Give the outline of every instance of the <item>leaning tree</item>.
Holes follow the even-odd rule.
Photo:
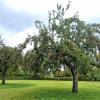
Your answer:
[[[67,17],[67,13],[66,13],[68,10],[70,5],[70,1],[65,8],[61,5],[57,4],[57,10],[52,10],[54,11],[49,12],[48,26],[46,26],[39,21],[36,21],[36,26],[38,29],[39,34],[36,36],[34,36],[27,38],[25,42],[21,47],[25,47],[26,44],[30,42],[33,43],[33,48],[32,52],[36,55],[36,57],[33,64],[33,71],[35,67],[35,70],[36,68],[38,73],[38,67],[41,69],[53,70],[65,65],[69,68],[72,74],[73,78],[73,84],[72,91],[76,93],[77,91],[78,93],[78,79],[79,71],[80,71],[84,70],[85,74],[89,68],[90,65],[97,65],[98,62],[96,60],[96,64],[94,58],[95,58],[98,51],[99,51],[100,47],[99,42],[100,44],[100,38],[97,38],[95,34],[99,33],[99,29],[100,29],[97,25],[89,24],[87,24],[83,21],[79,20],[77,13],[72,17]]]
[[[49,23],[47,28],[48,32],[48,35],[51,36],[52,39],[54,43],[51,43],[50,52],[48,52],[49,56],[48,57],[49,61],[49,65],[51,62],[51,66],[53,64],[56,66],[52,68],[62,66],[60,65],[64,65],[68,66],[71,71],[73,78],[73,86],[72,91],[74,92],[78,92],[78,71],[79,69],[83,69],[85,67],[89,64],[89,58],[85,53],[83,49],[81,49],[81,45],[83,40],[82,40],[86,33],[82,32],[85,28],[85,24],[76,17],[78,16],[74,15],[74,16],[70,18],[66,18],[66,12],[69,8],[70,4],[70,1],[67,5],[67,7],[65,8],[60,5],[57,5],[57,9],[56,11],[54,10],[51,12],[49,12]],[[40,30],[39,32],[44,29],[39,28]],[[40,24],[39,26],[41,26]],[[57,66],[58,64],[59,66]]]
[[[89,69],[91,65],[95,66],[94,65],[99,67],[100,65],[98,60],[96,60],[96,55],[100,54],[100,50],[99,52],[100,46],[100,25],[96,24],[87,24],[83,21],[79,20],[77,13],[72,17],[70,17],[70,18],[65,15],[67,15],[66,12],[69,8],[70,4],[70,1],[65,8],[61,6],[63,5],[57,5],[57,9],[56,11],[54,10],[51,12],[49,12],[49,17],[48,32],[51,36],[52,38],[55,42],[55,44],[52,44],[52,47],[54,47],[54,50],[50,50],[55,53],[52,54],[57,56],[56,57],[55,61],[56,60],[58,59],[62,65],[64,64],[68,66],[71,71],[73,78],[73,86],[72,91],[74,92],[78,92],[78,77],[79,71],[84,70],[84,73],[86,73]],[[54,56],[51,57],[51,58],[52,59]],[[97,35],[98,33],[98,37]]]

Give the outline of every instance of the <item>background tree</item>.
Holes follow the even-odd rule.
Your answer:
[[[48,59],[48,51],[51,44],[51,38],[52,37],[48,36],[48,32],[44,25],[43,25],[38,21],[36,22],[36,26],[38,29],[40,34],[37,36],[29,36],[24,43],[25,44],[22,44],[21,47],[23,47],[23,45],[27,45],[29,43],[31,43],[33,46],[32,50],[27,52],[24,57],[24,62],[25,66],[26,66],[30,69],[31,73],[31,75],[34,77],[32,78],[39,79],[42,77],[44,77],[44,75],[47,71],[48,68],[44,67]]]
[[[20,51],[16,48],[8,47],[10,46],[5,46],[5,45],[2,40],[0,47],[0,71],[2,78],[2,84],[5,84],[5,80],[7,75],[8,70],[13,69],[18,69],[16,68],[21,66],[21,61],[22,55]]]

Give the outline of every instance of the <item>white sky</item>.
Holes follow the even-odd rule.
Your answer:
[[[48,11],[55,9],[56,9],[56,5],[57,3],[61,3],[61,4],[65,5],[67,4],[67,0],[3,0],[3,1],[7,7],[8,7],[14,11],[17,12],[21,11],[24,12],[31,14],[33,14],[37,16],[39,14],[47,17]],[[86,21],[89,22],[94,22],[94,21],[98,22],[98,20],[97,20],[98,18],[100,23],[100,0],[71,0],[71,6],[68,12],[68,15],[72,16],[78,11],[79,11],[79,15],[81,19]],[[6,32],[7,33],[3,34],[3,38],[5,39],[6,43],[7,44],[11,46],[15,46],[19,44],[19,43],[24,41],[27,36],[27,33],[31,33],[31,35],[34,31],[33,27],[29,27],[31,28],[28,28],[17,33],[10,33],[10,32],[6,30]],[[42,20],[42,17],[41,18]]]
[[[62,5],[66,5],[68,0],[4,0],[7,2],[5,2],[7,6],[8,6],[14,10],[18,11],[22,11],[20,10],[30,13],[35,14],[46,13],[50,10],[52,10],[56,8],[56,4],[59,3],[64,4]],[[79,11],[79,14],[81,18],[86,19],[92,17],[100,16],[100,9],[99,11],[100,7],[100,0],[71,0],[71,5],[69,13],[72,15],[76,12]]]

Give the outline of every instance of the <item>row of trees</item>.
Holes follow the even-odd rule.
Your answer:
[[[2,77],[2,82],[4,85],[5,81],[5,76],[9,71],[22,69],[24,72],[29,73],[33,78],[38,79],[45,76],[46,75],[58,70],[63,67],[64,69],[69,68],[73,78],[73,84],[72,91],[74,92],[78,92],[78,77],[79,77],[81,73],[85,75],[89,72],[93,71],[100,68],[100,25],[98,24],[87,24],[83,21],[79,20],[76,13],[73,17],[68,18],[67,16],[66,18],[66,13],[68,10],[70,5],[70,1],[65,8],[58,4],[57,6],[57,10],[52,10],[54,11],[49,12],[48,24],[47,26],[45,25],[41,22],[36,20],[35,24],[38,30],[38,35],[31,36],[29,35],[26,39],[24,43],[15,48],[9,47],[4,45],[2,39],[0,39],[0,70]],[[33,47],[32,50],[27,51],[25,55],[21,52],[26,48],[28,44],[32,44]]]

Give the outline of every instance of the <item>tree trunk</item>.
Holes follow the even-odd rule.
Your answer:
[[[5,82],[6,74],[7,70],[7,66],[4,66],[3,70],[2,71],[2,83],[4,86]]]
[[[73,79],[73,83],[72,92],[77,93],[78,91],[78,74],[77,73],[75,74],[74,72]]]
[[[5,75],[2,75],[2,83],[4,86],[5,82]]]
[[[73,93],[77,93],[78,91],[78,70],[77,69],[73,69],[71,66],[70,68],[73,78],[73,82],[72,91]]]
[[[67,62],[66,64],[69,68],[71,72],[73,77],[73,81],[72,92],[74,93],[78,93],[78,71],[77,67],[74,67],[76,66]]]

